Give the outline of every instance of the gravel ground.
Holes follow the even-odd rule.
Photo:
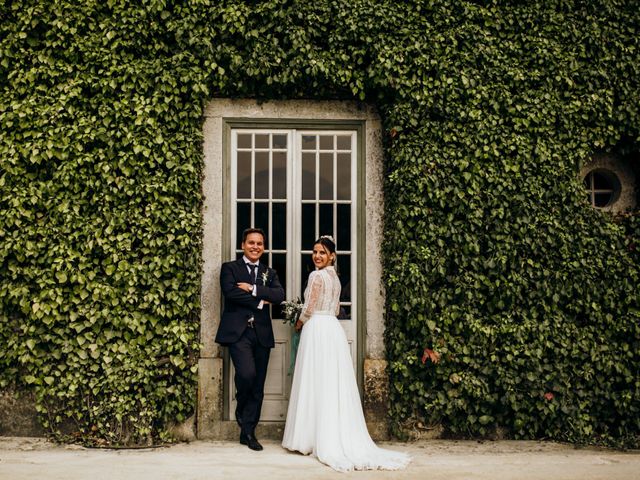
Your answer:
[[[43,479],[77,480],[129,480],[152,479],[156,480],[237,479],[259,476],[260,480],[354,478],[362,479],[495,480],[531,480],[535,479],[556,480],[574,479],[587,480],[640,480],[640,451],[625,452],[592,448],[578,448],[568,445],[546,442],[522,441],[454,441],[432,440],[413,443],[381,443],[387,448],[408,451],[414,459],[406,470],[394,472],[374,471],[341,474],[320,463],[314,458],[285,451],[276,441],[264,441],[265,451],[254,452],[236,443],[199,441],[158,448],[121,450],[92,449],[71,445],[57,445],[40,438],[0,437],[0,480]]]

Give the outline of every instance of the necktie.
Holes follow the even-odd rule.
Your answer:
[[[247,264],[251,271],[250,275],[252,284],[255,284],[256,282],[256,275],[257,265],[249,263],[247,263]]]

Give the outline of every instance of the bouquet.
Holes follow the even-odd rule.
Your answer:
[[[284,322],[294,326],[299,318],[303,307],[303,303],[299,297],[294,300],[282,302],[282,311],[284,318]],[[290,364],[288,374],[291,375],[294,369],[295,365],[296,356],[300,338],[300,332],[293,329],[291,335],[291,347]]]
[[[295,325],[300,316],[302,311],[303,303],[298,296],[295,300],[289,301],[285,301],[281,304],[284,317],[284,323],[288,323],[291,325]]]

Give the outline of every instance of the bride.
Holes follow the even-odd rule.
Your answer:
[[[312,257],[316,270],[310,274],[304,296],[305,302],[296,329],[302,328],[282,445],[286,449],[312,455],[322,462],[339,471],[364,470],[394,470],[406,467],[411,459],[407,454],[377,447],[371,439],[366,426],[346,336],[337,318],[341,286],[334,266],[336,258],[336,245],[331,236],[321,236],[314,245]]]

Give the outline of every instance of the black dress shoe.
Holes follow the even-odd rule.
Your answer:
[[[255,451],[259,451],[263,450],[263,447],[253,435],[245,435],[241,434],[240,437],[240,443],[244,445],[246,445],[251,449]]]

